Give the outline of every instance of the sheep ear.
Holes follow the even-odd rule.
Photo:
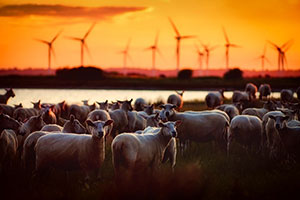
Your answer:
[[[160,121],[158,125],[160,126],[158,127],[166,127],[165,124],[164,124],[161,122]]]
[[[123,101],[117,100],[117,103],[121,103],[121,104],[125,102]]]
[[[73,123],[75,119],[75,117],[72,113],[70,116],[70,122]]]
[[[108,104],[108,100],[107,100],[103,103]]]
[[[175,123],[175,125],[176,127],[180,125],[182,122],[183,121],[177,120]]]
[[[90,126],[95,127],[96,126],[91,120],[87,120],[86,123],[89,127]]]
[[[272,115],[267,116],[271,119],[275,120],[275,117]]]
[[[171,108],[172,109],[174,109],[178,107],[176,105],[172,105]]]
[[[115,121],[111,120],[107,120],[104,125],[105,126],[107,126],[113,123]]]
[[[160,105],[159,107],[163,109],[165,109],[165,105]]]
[[[132,98],[130,101],[129,99],[129,103],[130,103],[134,100]]]

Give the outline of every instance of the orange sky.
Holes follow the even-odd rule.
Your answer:
[[[244,69],[260,69],[261,64],[258,58],[262,52],[267,39],[281,45],[291,39],[295,40],[292,47],[287,51],[288,69],[300,69],[300,0],[254,0],[250,1],[230,0],[212,0],[208,1],[190,0],[93,0],[86,1],[82,0],[0,0],[0,68],[11,68],[15,67],[24,68],[30,67],[35,68],[47,67],[47,46],[34,40],[34,38],[46,40],[51,40],[58,31],[63,29],[62,34],[54,44],[56,56],[53,60],[52,68],[64,66],[75,66],[80,64],[80,46],[79,42],[66,39],[66,36],[82,37],[94,21],[98,22],[86,41],[92,55],[90,58],[85,52],[85,65],[94,65],[104,67],[122,67],[123,57],[119,52],[123,50],[129,38],[132,38],[130,52],[133,61],[127,64],[133,67],[151,68],[151,52],[143,50],[152,44],[157,31],[159,30],[160,34],[158,45],[164,57],[157,56],[157,68],[162,69],[175,69],[175,34],[167,18],[172,18],[182,35],[198,35],[197,39],[182,40],[181,51],[181,68],[191,68],[196,69],[198,65],[197,56],[194,45],[201,42],[220,46],[211,53],[210,68],[223,68],[225,64],[225,50],[224,45],[225,41],[221,27],[224,26],[231,42],[242,46],[242,48],[231,48],[230,53],[230,66],[238,66]],[[277,52],[268,45],[266,54],[272,65],[265,63],[267,70],[277,70]],[[37,9],[37,5],[44,5],[43,10]],[[20,5],[12,8],[6,5]],[[24,4],[31,4],[27,8]]]

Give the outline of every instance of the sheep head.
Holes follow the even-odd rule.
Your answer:
[[[106,132],[107,128],[106,130],[105,127],[113,123],[113,120],[101,121],[100,120],[96,121],[87,120],[86,122],[88,126],[88,129],[94,138],[95,137],[100,138],[105,137],[107,133]]]
[[[275,125],[276,129],[281,130],[285,128],[286,126],[286,122],[289,118],[289,116],[284,115],[276,116],[271,115],[267,116],[271,119],[272,119],[275,121]]]
[[[171,117],[175,114],[175,110],[174,109],[178,106],[171,104],[165,104],[160,106],[162,109],[160,113],[160,117],[162,121],[166,122]]]
[[[176,128],[180,123],[181,125],[181,121],[177,120],[179,121],[173,122],[168,122],[164,123],[160,122],[159,125],[162,129],[161,128],[161,132],[164,136],[177,137],[177,132]]]

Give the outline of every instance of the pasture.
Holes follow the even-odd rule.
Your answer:
[[[142,179],[119,185],[115,184],[115,180],[110,146],[106,145],[106,156],[101,173],[101,179],[95,181],[89,185],[84,183],[82,174],[78,172],[71,172],[66,176],[64,172],[60,171],[52,172],[41,180],[37,180],[36,176],[31,176],[24,171],[20,166],[6,170],[1,169],[0,179],[1,183],[1,189],[0,194],[3,199],[118,199],[197,199],[284,199],[294,196],[299,196],[300,181],[300,167],[299,163],[288,160],[282,161],[272,160],[265,156],[260,155],[247,152],[237,143],[233,143],[229,157],[227,157],[226,152],[219,149],[212,143],[193,143],[183,152],[177,152],[177,161],[174,173],[172,173],[169,162],[162,165],[158,171],[150,177],[143,177]],[[206,109],[205,102],[184,102],[182,110],[202,110]]]

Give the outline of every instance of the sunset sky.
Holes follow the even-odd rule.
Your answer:
[[[33,39],[51,40],[60,30],[64,30],[53,46],[56,56],[53,60],[52,68],[67,66],[80,66],[80,43],[66,38],[68,36],[81,38],[95,21],[97,23],[86,41],[91,53],[91,58],[85,52],[85,65],[99,66],[104,68],[113,67],[122,67],[124,57],[119,53],[124,49],[129,38],[131,38],[130,53],[133,62],[129,61],[128,66],[146,68],[151,69],[151,52],[144,49],[153,44],[156,33],[159,31],[159,39],[158,46],[163,56],[157,56],[157,69],[175,69],[175,33],[167,18],[171,17],[182,35],[197,35],[197,39],[190,39],[182,40],[181,51],[181,68],[191,68],[195,70],[198,66],[197,55],[194,44],[200,45],[200,41],[205,44],[220,45],[211,53],[210,62],[210,68],[225,68],[225,42],[222,27],[226,29],[230,41],[243,47],[230,49],[230,66],[238,66],[244,69],[253,69],[260,70],[261,63],[258,57],[262,54],[265,43],[269,40],[279,45],[293,39],[293,44],[286,54],[289,69],[300,69],[300,0],[254,0],[250,1],[230,0],[212,0],[206,1],[194,0],[77,0],[0,0],[0,68],[11,68],[15,67],[22,68],[47,68],[47,58],[48,46]],[[265,67],[269,70],[277,70],[277,52],[268,45],[266,55],[272,65],[266,62]]]

